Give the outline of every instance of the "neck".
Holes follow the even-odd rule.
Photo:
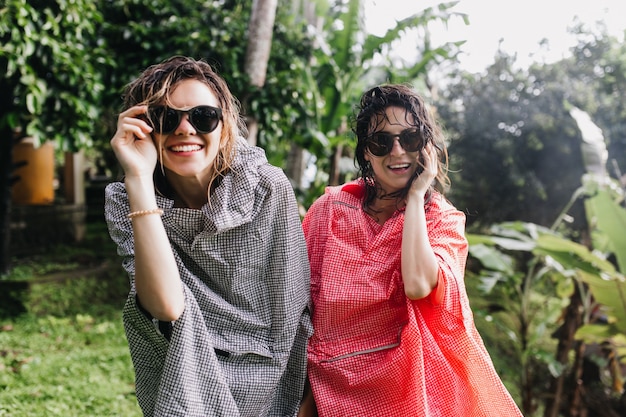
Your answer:
[[[199,178],[185,178],[174,176],[169,176],[168,180],[175,194],[174,197],[174,207],[181,207],[199,209],[208,202],[209,191],[208,186],[209,186],[208,182]]]
[[[394,198],[386,198],[376,198],[369,206],[366,211],[368,215],[375,219],[377,223],[382,224],[387,220],[392,217],[396,210],[403,208],[405,206],[405,202],[402,202]]]
[[[174,207],[179,207],[196,209],[200,209],[208,200],[208,193],[205,194],[204,198],[201,196],[197,196],[181,195],[177,193],[174,199]]]

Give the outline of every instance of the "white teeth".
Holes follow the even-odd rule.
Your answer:
[[[201,149],[201,145],[181,145],[177,146],[172,146],[170,149],[175,152],[189,152],[196,151]]]
[[[411,165],[409,164],[399,164],[397,165],[390,165],[389,168],[394,169],[408,168]]]

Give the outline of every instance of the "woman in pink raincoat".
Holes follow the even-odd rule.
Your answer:
[[[359,178],[342,186],[330,187],[309,209],[303,223],[311,266],[313,335],[308,346],[308,372],[312,396],[319,416],[403,416],[437,416],[448,417],[471,416],[513,417],[522,415],[499,377],[474,323],[464,284],[464,271],[468,248],[465,232],[465,215],[444,198],[443,192],[449,183],[447,175],[447,153],[442,132],[423,100],[415,91],[405,85],[381,85],[363,93],[354,129]]]

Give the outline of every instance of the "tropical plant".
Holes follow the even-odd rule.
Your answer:
[[[557,416],[558,409],[574,404],[580,410],[583,391],[578,392],[581,381],[593,395],[584,398],[585,406],[591,408],[590,399],[599,397],[592,384],[607,380],[592,380],[590,375],[583,376],[583,364],[588,369],[595,366],[610,379],[604,391],[605,406],[613,401],[617,410],[620,396],[624,395],[623,384],[624,372],[617,371],[626,351],[626,278],[608,258],[608,253],[597,252],[564,237],[556,231],[531,223],[514,222],[492,225],[488,235],[468,235],[471,256],[480,262],[479,276],[485,304],[477,313],[488,316],[491,324],[498,327],[506,337],[498,341],[500,353],[514,354],[517,359],[511,366],[518,366],[520,371],[514,392],[520,397],[521,406],[526,416],[536,415],[541,398],[545,398],[546,404],[546,416]],[[615,216],[608,225],[626,227],[626,211],[605,191],[598,190],[596,195],[589,198],[587,204],[605,215],[609,212]],[[619,232],[603,233],[598,229],[598,239],[618,253],[626,253],[626,244]],[[573,361],[570,351],[576,352]]]
[[[481,263],[482,288],[488,300],[487,312],[496,311],[496,325],[503,327],[513,343],[508,350],[516,352],[520,367],[519,390],[523,410],[527,416],[536,415],[541,394],[547,392],[543,415],[547,417],[578,416],[582,412],[610,416],[622,415],[626,410],[626,392],[623,387],[626,346],[626,239],[626,209],[624,205],[624,190],[606,174],[607,152],[601,130],[593,123],[585,112],[573,107],[570,111],[582,133],[581,149],[586,173],[582,179],[582,184],[550,229],[530,223],[521,222],[498,224],[491,227],[489,235],[469,235],[471,255]],[[573,241],[556,232],[574,201],[583,198],[589,229],[583,236],[589,236],[585,245]],[[546,370],[550,370],[551,378],[545,378]],[[548,355],[551,349],[557,353]]]
[[[4,97],[13,99],[13,107],[0,115],[0,125],[21,131],[22,135],[33,137],[36,141],[53,140],[61,150],[70,150],[91,145],[92,121],[97,118],[100,98],[104,88],[99,69],[108,62],[103,49],[97,42],[95,36],[97,25],[102,23],[102,17],[93,2],[85,0],[71,1],[43,1],[9,0],[0,11],[0,38],[3,44],[0,49],[1,77]]]
[[[482,75],[459,72],[442,92],[437,108],[450,139],[451,171],[452,186],[450,198],[468,214],[468,226],[475,228],[501,222],[519,220],[540,224],[549,227],[560,212],[563,205],[580,185],[580,179],[584,172],[579,143],[580,133],[569,111],[571,104],[586,110],[603,130],[611,157],[608,168],[616,179],[621,177],[626,165],[626,108],[621,98],[626,87],[624,72],[624,45],[601,30],[580,27],[575,30],[580,43],[571,49],[572,56],[556,63],[520,69],[513,56],[500,52],[491,66]],[[576,199],[569,214],[574,223],[570,229],[571,234],[581,233],[587,228],[582,200]]]
[[[562,81],[568,78],[560,65],[539,67],[529,70],[515,69],[513,58],[503,53],[483,75],[462,77],[445,91],[437,107],[450,136],[451,173],[452,186],[450,198],[468,213],[468,226],[475,228],[501,222],[519,220],[549,226],[560,212],[564,203],[579,186],[584,170],[579,146],[580,134],[572,118],[564,107],[564,102],[571,97],[570,84]],[[571,213],[577,230],[584,229],[582,203],[577,201]]]

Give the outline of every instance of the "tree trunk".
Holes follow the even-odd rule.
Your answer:
[[[267,69],[270,54],[275,17],[277,5],[277,0],[254,0],[248,28],[248,42],[244,69],[250,80],[251,86],[259,88],[263,87],[266,79]],[[249,133],[247,141],[251,144],[256,145],[257,141],[258,123],[255,117],[249,114],[246,114]],[[246,107],[247,103],[242,103]]]
[[[334,150],[332,157],[330,166],[329,181],[329,185],[333,186],[340,185],[341,181],[340,163],[343,152],[343,145],[339,144]]]
[[[304,188],[304,173],[307,167],[306,165],[305,150],[299,145],[292,141],[290,147],[286,164],[285,170],[288,177],[292,182],[297,190]],[[322,23],[315,14],[315,2],[300,0],[294,0],[292,3],[292,9],[291,14],[303,16],[309,25],[321,28]]]
[[[287,177],[290,179],[293,185],[297,189],[301,189],[303,186],[303,178],[306,167],[305,165],[304,150],[300,147],[295,144],[292,144],[289,150],[286,163],[286,169],[285,169]]]
[[[10,269],[10,231],[11,209],[11,184],[12,162],[12,148],[13,142],[10,130],[3,129],[0,134],[4,137],[0,139],[0,234],[1,238],[0,243],[0,275],[6,275]]]
[[[575,339],[576,330],[583,324],[583,308],[581,296],[578,286],[575,286],[574,294],[571,296],[569,305],[565,311],[563,325],[557,330],[558,340],[556,359],[560,363],[567,369],[571,350],[575,348],[577,343]],[[577,395],[575,394],[568,395],[565,391],[565,384],[567,376],[565,371],[558,377],[552,380],[544,412],[544,417],[556,417],[560,415],[561,406],[568,403],[568,396],[570,400]],[[580,375],[580,362],[576,361],[570,375]],[[576,358],[580,357],[577,354]]]

